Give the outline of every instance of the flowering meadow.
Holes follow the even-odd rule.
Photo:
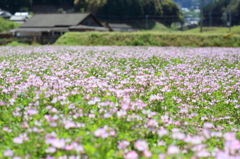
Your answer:
[[[228,159],[240,159],[240,153],[240,64],[240,48],[191,48],[161,47],[79,47],[47,46],[29,47],[0,47],[0,158],[27,159],[121,159],[141,159],[145,158],[162,159],[196,159],[205,158]]]

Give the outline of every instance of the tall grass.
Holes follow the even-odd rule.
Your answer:
[[[84,33],[70,32],[65,34],[56,41],[55,45],[71,45],[94,46],[150,46],[174,46],[197,47],[240,47],[240,35],[235,35],[224,37],[220,34],[211,35],[203,34],[197,34],[167,33],[145,32],[125,33],[121,33],[117,32],[113,33],[96,33],[98,32]]]

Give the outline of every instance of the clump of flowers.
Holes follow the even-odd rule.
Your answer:
[[[63,46],[15,47],[3,46],[0,51],[0,157],[17,159],[32,158],[57,159],[122,158],[126,159],[157,158],[161,159],[174,158],[189,158],[196,159],[200,158],[233,159],[240,158],[240,138],[239,134],[240,112],[239,98],[240,78],[239,70],[240,48],[186,48],[164,47],[109,47]]]

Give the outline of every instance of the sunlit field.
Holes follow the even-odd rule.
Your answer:
[[[0,158],[27,159],[122,159],[141,159],[145,158],[162,159],[188,159],[212,158],[223,159],[240,159],[240,70],[240,48],[188,48],[166,47],[80,47],[46,46],[28,47],[0,47]]]

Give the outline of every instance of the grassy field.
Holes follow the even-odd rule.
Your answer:
[[[206,34],[225,34],[230,33],[229,30],[229,28],[227,27],[203,27],[203,32],[201,33]],[[231,33],[235,34],[239,34],[240,36],[240,26],[233,26],[235,27],[231,27]],[[194,28],[196,29],[192,29],[182,32],[185,33],[200,33],[200,28]]]
[[[89,33],[71,32],[67,33],[62,36],[56,41],[55,45],[74,45],[97,46],[105,46],[107,45],[112,46],[116,45],[121,46],[175,46],[198,47],[240,47],[240,35],[236,35],[228,34],[230,35],[215,33],[217,34],[200,34],[196,33],[178,32],[168,33],[164,32],[162,33],[150,31],[148,32],[141,32],[125,33],[115,32],[111,33],[107,33],[87,32]]]
[[[7,159],[123,159],[240,159],[240,119],[239,90],[240,48],[198,48],[154,47],[88,47],[60,46],[16,47],[6,46],[0,48],[0,159]]]

